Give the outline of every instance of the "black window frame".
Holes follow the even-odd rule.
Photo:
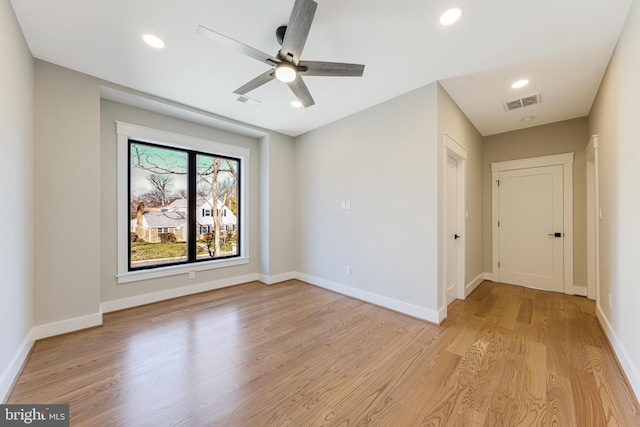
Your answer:
[[[187,225],[187,260],[154,265],[136,266],[131,265],[131,246],[130,225],[127,229],[128,233],[126,237],[128,242],[127,263],[127,271],[132,272],[158,269],[165,267],[196,264],[226,260],[242,257],[242,228],[241,224],[242,194],[242,178],[243,158],[236,157],[209,152],[144,141],[129,137],[127,143],[127,190],[128,210],[131,206],[131,173],[132,161],[131,150],[132,144],[143,145],[187,153],[187,180],[188,184]],[[196,159],[198,155],[235,161],[237,165],[236,194],[237,211],[235,228],[236,234],[236,254],[221,256],[213,258],[197,258],[197,237],[198,233],[197,212],[197,176]],[[212,196],[214,205],[218,199]],[[213,217],[213,206],[210,217]]]

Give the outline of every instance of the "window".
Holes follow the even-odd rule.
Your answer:
[[[153,268],[162,265],[177,264],[224,258],[236,257],[240,254],[237,235],[226,233],[229,220],[223,214],[225,205],[234,205],[238,210],[242,207],[237,203],[240,166],[240,159],[207,154],[129,139],[130,154],[129,165],[129,201],[132,233],[129,248],[129,270]],[[197,229],[192,212],[202,210],[205,217],[211,217],[212,229],[208,224],[207,232],[198,236],[190,231]],[[215,209],[201,209],[202,206],[219,206]]]
[[[118,279],[120,283],[187,272],[248,263],[247,250],[248,240],[245,234],[245,189],[243,185],[248,175],[246,171],[249,159],[248,149],[140,127],[118,122],[118,186],[119,200],[126,200],[126,211],[119,213],[118,259]]]

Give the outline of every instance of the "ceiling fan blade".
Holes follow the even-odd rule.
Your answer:
[[[298,73],[307,76],[342,76],[361,77],[364,71],[365,65],[357,64],[310,61],[300,61],[298,64]]]
[[[266,83],[267,83],[275,78],[275,69],[271,69],[266,72],[260,75],[239,88],[234,91],[235,94],[243,95],[261,86]]]
[[[221,34],[200,25],[197,26],[196,33],[210,39],[217,43],[232,49],[272,66],[274,66],[281,62],[281,61],[272,56],[258,50]]]
[[[312,97],[306,85],[299,75],[295,80],[287,84],[297,98],[303,105],[306,108],[316,104]]]
[[[296,0],[289,20],[280,52],[277,56],[282,60],[286,59],[297,65],[300,59],[300,56],[305,44],[315,13],[318,4],[313,0]]]

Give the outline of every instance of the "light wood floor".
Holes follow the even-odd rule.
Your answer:
[[[486,282],[465,301],[455,301],[449,308],[449,319],[439,327],[296,281],[269,286],[252,283],[105,315],[104,326],[37,342],[9,398],[8,403],[70,403],[71,426],[363,426],[607,426],[640,426],[640,409],[594,317],[594,304],[587,299]]]

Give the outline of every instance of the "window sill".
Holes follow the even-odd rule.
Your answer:
[[[251,261],[249,257],[240,257],[238,258],[228,259],[195,263],[184,265],[180,265],[154,268],[153,270],[142,270],[123,273],[117,275],[118,284],[129,283],[139,281],[178,275],[183,274],[187,274],[192,271],[196,272],[247,264]]]

